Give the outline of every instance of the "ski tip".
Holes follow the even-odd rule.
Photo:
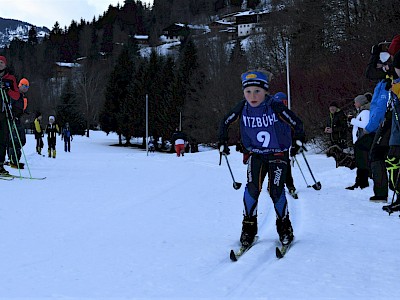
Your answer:
[[[279,247],[276,247],[276,257],[279,259],[283,258],[283,255],[280,250]]]
[[[237,258],[233,249],[232,251],[231,249],[230,256],[231,261],[236,262],[237,260]]]

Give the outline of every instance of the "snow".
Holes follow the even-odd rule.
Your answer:
[[[233,190],[231,176],[224,160],[219,167],[219,153],[215,150],[187,154],[179,159],[173,154],[161,153],[149,154],[136,148],[112,147],[119,141],[116,135],[92,131],[90,137],[74,136],[71,153],[63,152],[63,142],[58,138],[56,159],[36,155],[33,135],[28,135],[25,150],[32,176],[47,176],[46,180],[26,180],[0,181],[2,195],[0,203],[0,270],[0,298],[5,299],[16,298],[95,299],[100,298],[147,299],[151,298],[174,299],[255,299],[398,299],[397,281],[400,275],[398,250],[400,246],[398,212],[390,216],[381,209],[382,204],[372,203],[367,199],[373,195],[372,187],[350,191],[343,188],[354,183],[355,170],[335,167],[334,159],[309,151],[306,155],[315,177],[323,185],[320,191],[308,188],[297,166],[293,169],[295,184],[299,193],[299,199],[295,200],[288,196],[289,208],[296,239],[293,246],[282,260],[276,260],[274,252],[278,238],[275,228],[275,215],[271,200],[265,190],[261,193],[259,207],[259,242],[236,263],[229,261],[229,249],[238,247],[242,216],[242,201],[246,172],[239,153],[232,147],[229,160],[236,181],[244,183],[240,190]],[[309,184],[314,183],[301,156],[298,160]],[[18,174],[18,170],[7,168],[12,174]],[[29,176],[27,168],[22,173]]]

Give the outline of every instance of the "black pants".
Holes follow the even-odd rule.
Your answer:
[[[66,153],[67,151],[70,152],[71,144],[71,138],[69,137],[64,137],[64,149]]]
[[[5,114],[0,111],[0,165],[2,166],[5,160],[6,152],[8,141],[8,137],[9,133],[7,121]],[[1,111],[1,106],[0,108]],[[1,101],[0,104],[1,105]]]
[[[11,163],[16,164],[20,160],[22,152],[21,153],[22,148],[26,143],[26,137],[24,128],[21,123],[20,120],[15,120],[15,129],[13,125],[12,128],[10,136],[10,140],[8,144],[8,155]],[[14,148],[15,146],[15,150],[14,152]]]
[[[289,159],[287,153],[280,152],[280,153],[264,155],[256,154],[252,154],[249,160],[247,172],[247,184],[245,189],[243,201],[245,207],[244,212],[245,216],[257,216],[257,211],[258,199],[261,192],[263,183],[266,176],[268,173],[268,191],[272,199],[278,219],[281,219],[287,215],[287,199],[284,191],[284,187]]]

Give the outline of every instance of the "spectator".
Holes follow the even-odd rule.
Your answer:
[[[365,95],[358,95],[354,100],[354,105],[358,113],[354,119],[350,114],[349,119],[350,123],[353,127],[352,134],[352,138],[354,146],[355,161],[357,169],[356,174],[355,184],[345,189],[352,190],[359,187],[362,189],[369,186],[368,180],[369,176],[369,172],[368,157],[369,149],[368,145],[365,149],[363,142],[365,140],[362,138],[365,133],[364,130],[369,121],[369,107],[370,103]],[[366,136],[367,140],[370,139]]]
[[[331,146],[338,145],[342,149],[347,148],[347,131],[348,129],[346,116],[342,110],[340,110],[338,105],[335,101],[329,104],[329,117],[325,129],[325,133],[330,135]]]
[[[181,132],[177,127],[176,130],[172,137],[172,141],[175,146],[175,150],[177,155],[177,157],[184,156],[185,150],[185,143],[187,139],[185,134]]]

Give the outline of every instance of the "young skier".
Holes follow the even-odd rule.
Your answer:
[[[71,142],[73,139],[69,125],[69,124],[70,123],[66,122],[62,132],[61,140],[64,140],[64,151],[67,152],[67,151],[70,152],[71,146]]]
[[[55,122],[55,117],[53,116],[49,116],[49,122],[46,128],[46,132],[48,136],[47,138],[48,144],[48,157],[51,157],[56,158],[56,134],[60,132],[59,129],[58,125]]]
[[[294,139],[304,142],[304,136],[303,125],[300,119],[280,101],[273,98],[268,93],[271,74],[264,70],[250,70],[241,75],[242,86],[245,98],[231,111],[222,120],[219,133],[219,150],[224,154],[229,155],[228,140],[228,129],[233,122],[240,119],[241,140],[246,152],[250,154],[247,171],[247,182],[243,197],[244,207],[242,229],[240,240],[243,247],[251,246],[258,231],[257,220],[257,205],[263,182],[268,173],[268,190],[274,204],[277,230],[282,245],[288,246],[294,238],[292,226],[290,221],[284,187],[287,168],[289,162],[288,151],[292,142],[291,136],[278,134],[283,124],[287,123],[294,129]]]
[[[41,125],[42,115],[40,112],[36,112],[36,117],[34,121],[34,125],[36,144],[36,152],[40,155],[41,155],[41,151],[44,145],[43,143],[43,139],[42,139],[44,135]]]

